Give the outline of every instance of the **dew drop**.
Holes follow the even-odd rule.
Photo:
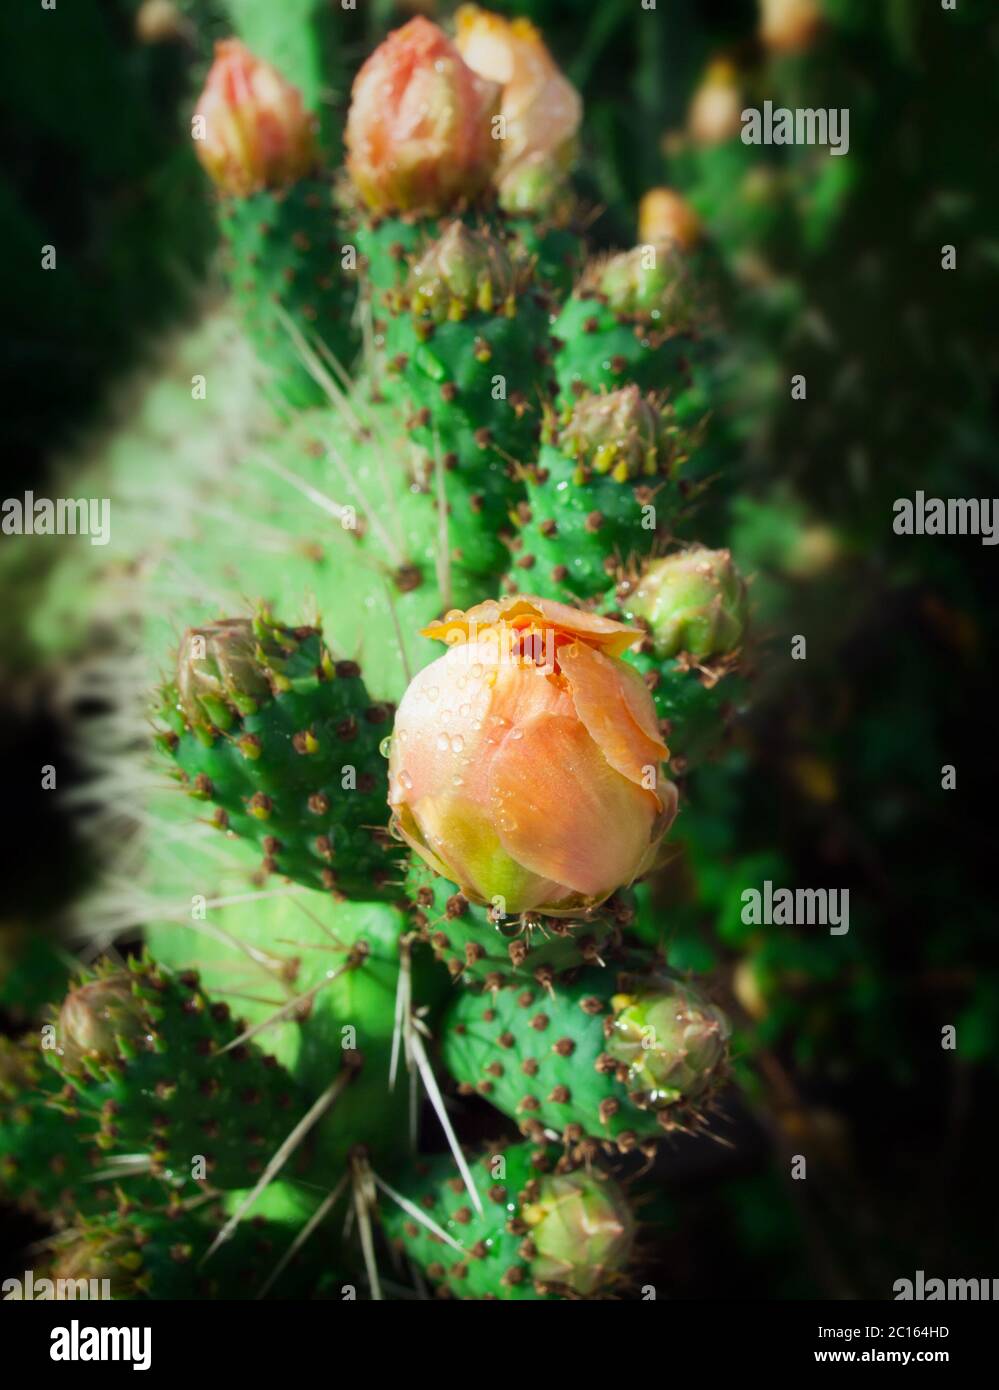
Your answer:
[[[388,735],[379,743],[379,751],[382,757],[387,758],[390,756],[392,744],[392,736]]]
[[[450,741],[451,752],[458,753],[462,752],[464,745],[464,739],[459,735],[453,737]]]
[[[439,751],[447,751],[450,745],[449,737],[443,733],[437,736],[436,746]]]
[[[408,791],[412,789],[413,785],[413,781],[411,776],[406,772],[404,771],[400,774],[399,781],[403,788]]]

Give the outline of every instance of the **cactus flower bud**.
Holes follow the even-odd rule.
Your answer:
[[[71,990],[60,1008],[57,1029],[63,1071],[71,1074],[81,1070],[86,1057],[105,1063],[119,1060],[119,1042],[137,1043],[148,1034],[143,1005],[133,991],[133,980],[126,971],[99,977]]]
[[[639,207],[639,242],[649,244],[672,243],[683,252],[691,251],[702,239],[703,229],[701,219],[688,201],[672,189],[660,187],[649,190],[642,198]]]
[[[759,35],[763,44],[774,53],[793,54],[805,52],[812,47],[825,25],[825,19],[820,6],[815,0],[759,0]]]
[[[687,125],[690,136],[696,144],[708,146],[726,142],[740,135],[742,127],[742,113],[744,102],[737,71],[731,62],[720,60],[710,64],[700,85],[694,94],[688,112]]]
[[[257,639],[250,619],[228,619],[187,631],[180,647],[177,672],[177,688],[180,706],[191,726],[226,728],[233,722],[231,706],[241,713],[252,713],[261,701],[269,697],[271,689],[265,674],[257,660]]]
[[[695,286],[686,264],[674,248],[663,244],[646,245],[591,262],[580,281],[580,290],[603,296],[614,313],[637,315],[651,319],[658,328],[683,331],[690,327],[697,312]]]
[[[391,749],[389,799],[396,831],[430,866],[455,883],[471,901],[511,915],[532,909],[561,917],[598,904],[652,866],[660,842],[675,814],[677,794],[659,766],[669,754],[660,737],[652,700],[641,677],[620,658],[640,634],[614,621],[542,598],[512,597],[450,614],[424,631],[448,644],[450,651],[415,676],[398,709]]]
[[[650,563],[628,603],[628,612],[646,622],[655,653],[662,659],[677,656],[682,651],[702,661],[728,654],[742,643],[748,620],[748,603],[746,585],[732,561],[730,551],[694,547]]]
[[[559,434],[559,447],[565,455],[601,474],[609,473],[620,482],[658,474],[662,458],[668,457],[665,418],[651,401],[634,384],[612,392],[582,396],[574,405],[569,419]]]
[[[232,39],[217,43],[214,61],[195,111],[204,120],[204,138],[194,140],[200,162],[220,190],[241,197],[266,189],[281,190],[307,175],[316,163],[315,120],[304,108],[300,92],[271,65],[256,58],[240,41]]]
[[[516,292],[519,277],[507,251],[498,241],[487,233],[472,231],[459,221],[453,221],[439,239],[433,243],[414,265],[407,285],[410,306],[416,314],[433,318],[436,322],[464,318],[470,311],[501,312]]]
[[[634,1238],[635,1222],[619,1188],[612,1182],[601,1180],[597,1174],[580,1169],[570,1174],[544,1177],[538,1181],[538,1197],[523,1207],[522,1217],[529,1229],[529,1239],[536,1252],[531,1260],[531,1275],[537,1283],[564,1286],[584,1298],[592,1294],[612,1275],[626,1267]]]
[[[704,1001],[697,991],[687,984],[663,981],[663,986],[633,995],[617,995],[612,1001],[614,1015],[609,1028],[606,1046],[608,1054],[628,1069],[627,1084],[630,1092],[641,1094],[646,1103],[657,1109],[698,1100],[715,1084],[726,1060],[730,1027],[722,1011]]]
[[[525,18],[508,19],[470,4],[461,6],[456,15],[456,44],[465,61],[476,73],[502,87],[500,109],[502,135],[498,179],[503,182],[517,166],[537,155],[553,156],[563,172],[572,161],[575,145],[575,137],[582,118],[582,103],[578,92],[557,67],[538,30]]]
[[[420,15],[389,35],[367,60],[355,78],[345,134],[348,171],[362,199],[376,214],[394,211],[434,214],[445,212],[459,202],[476,198],[488,185],[501,148],[493,138],[492,121],[498,107],[499,89],[468,67],[455,47],[438,27]]]

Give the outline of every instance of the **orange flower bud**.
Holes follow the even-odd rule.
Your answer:
[[[309,173],[316,163],[315,120],[304,108],[300,92],[271,65],[256,58],[240,41],[232,39],[217,43],[214,61],[194,114],[204,120],[204,137],[194,141],[200,162],[221,191],[243,197],[266,188],[277,190],[291,185]]]
[[[366,204],[375,212],[406,211],[433,214],[445,212],[462,199],[474,199],[488,185],[500,151],[500,143],[493,139],[492,120],[498,107],[499,89],[471,70],[439,27],[419,16],[391,34],[365,62],[354,81],[345,137],[348,151],[347,166],[353,182]]]
[[[763,44],[773,52],[785,54],[806,52],[812,47],[825,25],[825,18],[817,0],[759,0],[759,33]]]
[[[534,156],[553,156],[564,168],[573,160],[575,137],[582,118],[582,102],[578,92],[557,67],[538,30],[527,18],[507,19],[471,4],[462,6],[456,13],[456,43],[464,59],[477,73],[503,87],[500,108],[503,134],[498,178],[501,183],[508,182],[511,171]]]
[[[673,242],[681,251],[691,251],[702,238],[702,224],[699,216],[690,203],[674,190],[664,187],[650,189],[642,198],[639,207],[639,243]]]
[[[541,598],[511,597],[450,614],[424,631],[448,644],[450,651],[415,676],[398,709],[391,749],[389,798],[397,831],[430,866],[457,884],[468,899],[512,915],[531,910],[562,916],[596,905],[652,866],[660,842],[676,812],[677,793],[660,768],[669,753],[661,739],[650,694],[636,670],[618,658],[643,635],[615,621]]]

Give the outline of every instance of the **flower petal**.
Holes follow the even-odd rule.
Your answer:
[[[567,716],[542,715],[523,728],[520,739],[507,739],[493,761],[490,781],[491,817],[503,846],[513,859],[542,878],[565,885],[573,897],[595,905],[632,880],[647,854],[658,814],[658,800],[615,771],[579,722]],[[541,909],[548,912],[554,906],[547,902]]]
[[[389,766],[389,801],[392,806],[450,794],[465,797],[482,807],[488,803],[488,778],[492,758],[511,732],[544,712],[572,715],[574,709],[568,692],[546,677],[543,668],[523,667],[505,658],[500,643],[485,638],[473,644],[454,648],[418,673],[410,684],[396,714]]]
[[[559,659],[562,673],[568,681],[577,715],[611,766],[634,783],[645,785],[648,781],[648,768],[657,768],[668,756],[668,751],[659,734],[653,701],[639,673],[625,663],[613,660],[579,641],[561,649]]]
[[[498,899],[504,914],[516,915],[564,893],[563,887],[533,873],[508,852],[486,809],[477,807],[469,799],[446,796],[425,799],[412,808],[412,820],[420,835],[411,842],[424,859],[450,880],[456,883],[471,902],[488,906]]]
[[[503,623],[516,626],[532,623],[541,628],[550,628],[566,636],[574,636],[612,656],[618,656],[644,638],[644,633],[601,615],[575,608],[550,599],[520,595],[485,601],[463,612],[456,610],[422,630],[424,636],[456,645],[475,637],[476,633]]]

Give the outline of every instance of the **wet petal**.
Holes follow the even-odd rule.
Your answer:
[[[658,800],[613,770],[579,721],[563,716],[543,715],[527,726],[518,741],[508,740],[494,759],[490,784],[492,819],[504,847],[518,863],[595,904],[635,876],[647,853],[658,812]]]
[[[462,797],[427,798],[412,808],[412,816],[428,852],[422,855],[429,864],[436,860],[448,868],[439,871],[458,885],[469,901],[490,906],[498,899],[503,912],[512,915],[534,908],[551,896],[562,894],[561,885],[552,883],[533,873],[508,852],[487,812]]]

